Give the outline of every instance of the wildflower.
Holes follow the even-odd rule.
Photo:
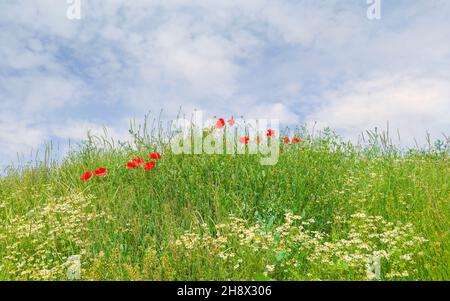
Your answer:
[[[296,137],[292,139],[292,143],[299,143],[302,141],[297,137]]]
[[[235,124],[235,120],[234,120],[233,116],[226,122],[230,125],[228,126],[233,126]]]
[[[156,164],[156,162],[149,162],[144,165],[144,169],[148,171],[152,170],[155,166]]]
[[[220,129],[224,127],[225,125],[225,120],[222,118],[220,118],[216,123],[215,128]]]
[[[288,136],[284,136],[283,139],[284,144],[289,144],[290,142],[290,140]]]
[[[273,265],[267,265],[266,267],[266,271],[271,272],[273,272],[275,268],[275,266]]]
[[[127,169],[131,169],[135,168],[139,166],[139,164],[134,161],[131,161],[127,163]]]
[[[128,169],[132,169],[144,164],[146,162],[141,158],[137,158],[133,159],[129,162],[127,163],[127,167]]]
[[[99,169],[94,172],[95,176],[97,176],[102,177],[107,175],[107,169],[105,168],[101,168]]]
[[[131,160],[136,163],[138,165],[143,165],[145,163],[144,159],[140,158],[136,158]]]
[[[256,141],[259,145],[262,141],[262,139],[259,135],[256,139]]]
[[[89,171],[87,172],[82,176],[80,178],[81,181],[86,181],[90,179],[93,175],[93,173]]]
[[[402,255],[400,258],[403,260],[407,261],[411,261],[412,259],[410,254],[404,254],[406,255]]]
[[[275,137],[275,131],[271,129],[268,129],[266,133],[267,136],[270,137]]]
[[[239,139],[240,143],[247,144],[248,144],[250,139],[248,138],[250,137],[245,136],[243,137],[242,137]]]
[[[161,159],[161,154],[159,153],[153,153],[149,155],[150,159]]]

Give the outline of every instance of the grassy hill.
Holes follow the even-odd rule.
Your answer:
[[[439,144],[426,150],[400,151],[373,141],[361,147],[345,143],[328,131],[314,137],[302,131],[298,134],[302,142],[288,145],[282,144],[278,163],[273,166],[262,166],[257,155],[174,155],[167,145],[155,138],[134,133],[134,144],[114,144],[102,139],[102,143],[93,138],[68,154],[60,164],[42,164],[32,167],[10,170],[0,181],[0,280],[27,280],[66,279],[73,259],[81,259],[81,280],[383,280],[450,280],[449,214],[450,210],[448,145]],[[142,167],[126,168],[134,157],[156,162],[156,167],[148,171]],[[80,180],[81,174],[107,167],[107,176],[94,176],[85,182]],[[161,159],[149,160],[149,154],[157,151],[162,154]]]

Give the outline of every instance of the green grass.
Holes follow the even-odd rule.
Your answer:
[[[135,143],[118,145],[105,141],[94,143],[92,138],[75,151],[71,151],[60,164],[39,164],[33,167],[9,170],[7,175],[0,179],[0,280],[14,280],[67,279],[65,262],[69,256],[81,255],[81,280],[361,280],[374,279],[367,270],[374,270],[379,259],[380,280],[450,280],[449,199],[449,166],[448,145],[437,144],[425,150],[413,150],[402,152],[373,140],[363,148],[342,142],[328,131],[314,138],[302,131],[302,144],[282,146],[279,162],[274,166],[262,166],[257,155],[175,155],[156,137],[134,133]],[[126,170],[126,162],[135,157],[146,157],[157,148],[164,154],[154,170],[147,172],[142,169]],[[78,179],[86,170],[94,170],[101,167],[108,168],[109,175],[104,178],[95,177],[84,183]]]

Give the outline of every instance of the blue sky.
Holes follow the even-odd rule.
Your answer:
[[[260,118],[277,118],[287,125],[317,122],[318,127],[330,126],[345,137],[355,140],[361,131],[377,126],[383,128],[388,120],[392,128],[399,129],[406,144],[414,137],[423,142],[426,130],[439,139],[442,133],[450,134],[450,0],[382,0],[381,20],[368,20],[366,13],[368,6],[365,0],[339,1],[295,0],[217,0],[213,1],[155,0],[81,0],[81,20],[69,20],[66,15],[68,5],[65,0],[6,1],[0,0],[0,164],[4,165],[14,159],[17,152],[27,153],[49,140],[62,141],[83,139],[88,129],[99,132],[104,125],[113,136],[124,139],[127,134],[129,118],[141,119],[149,109],[156,113],[163,109],[166,119],[175,116],[181,106],[186,113],[199,108],[211,116],[240,116]]]

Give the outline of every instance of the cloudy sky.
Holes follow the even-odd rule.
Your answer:
[[[381,20],[369,20],[367,16],[367,0],[340,1],[336,0],[158,0],[81,0],[81,20],[69,20],[66,13],[69,6],[66,0],[0,0],[0,165],[12,161],[18,151],[26,153],[48,140],[61,141],[83,139],[88,129],[97,131],[104,126],[116,137],[125,137],[129,118],[141,118],[149,109],[156,113],[163,109],[166,118],[175,116],[181,106],[185,113],[199,108],[211,116],[239,116],[263,118],[278,118],[286,125],[317,122],[319,126],[330,126],[344,136],[353,139],[363,130],[378,126],[383,128],[389,120],[392,128],[398,128],[405,139],[422,139],[428,130],[435,139],[450,131],[450,0],[381,0]]]

